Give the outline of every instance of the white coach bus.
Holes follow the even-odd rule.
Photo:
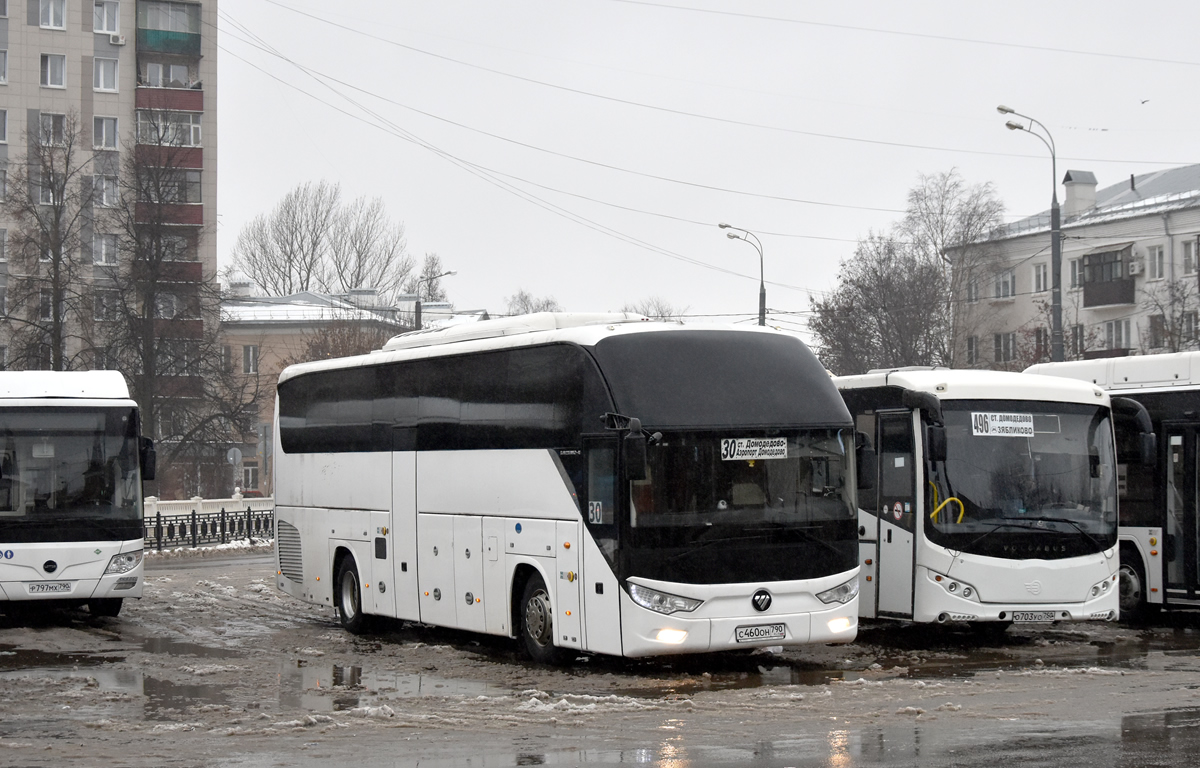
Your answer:
[[[94,615],[117,616],[124,598],[142,597],[143,549],[142,480],[154,477],[153,443],[140,436],[139,412],[119,371],[70,372],[24,371],[0,373],[0,598],[6,611],[19,611],[47,600],[85,603]]]
[[[569,649],[630,656],[853,640],[858,623],[852,420],[827,375],[810,351],[791,335],[759,328],[704,328],[648,321],[636,315],[540,314],[400,335],[375,354],[293,365],[280,374],[277,395],[275,482],[279,589],[302,600],[335,606],[346,629],[358,633],[372,614],[518,638],[536,661],[556,661]]]
[[[1013,373],[922,368],[884,371],[834,378],[857,425],[874,449],[860,451],[859,523],[861,571],[860,615],[926,622],[968,621],[983,629],[1002,630],[1011,623],[1116,619],[1118,613],[1117,498],[1113,429],[1108,395],[1093,385]]]

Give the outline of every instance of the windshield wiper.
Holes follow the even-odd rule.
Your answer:
[[[1030,526],[1015,524],[1023,521],[1023,519],[1017,518],[999,518],[1008,521],[1016,521],[1014,522],[1006,522],[998,523],[993,527],[976,538],[960,549],[960,551],[971,551],[976,544],[993,533],[1003,528],[1016,528],[1030,530],[1036,530]]]
[[[1025,519],[1036,522],[1042,521],[1047,522],[1064,523],[1070,525],[1084,538],[1096,547],[1096,552],[1103,552],[1103,548],[1097,540],[1088,533],[1079,525],[1076,522],[1066,518],[1050,517],[1034,517]]]

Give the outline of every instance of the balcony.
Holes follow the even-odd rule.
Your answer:
[[[136,42],[139,52],[149,52],[183,56],[197,57],[201,56],[201,35],[196,33],[179,32],[138,28],[136,36]]]
[[[139,202],[136,207],[136,218],[139,223],[150,224],[160,223],[165,224],[200,226],[204,225],[203,204],[167,203],[159,205]]]
[[[198,88],[173,88],[139,85],[136,91],[135,104],[137,109],[200,112],[204,110],[204,91]]]
[[[1084,308],[1090,308],[1107,306],[1130,305],[1135,304],[1135,287],[1133,277],[1099,282],[1089,282],[1084,284],[1083,289]]]

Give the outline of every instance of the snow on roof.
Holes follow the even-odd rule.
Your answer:
[[[1134,176],[1132,185],[1128,179],[1096,191],[1096,205],[1062,221],[1062,228],[1067,229],[1150,215],[1156,215],[1170,211],[1200,206],[1200,163]],[[1044,212],[1001,226],[991,239],[1003,239],[1050,231],[1050,211]],[[1089,172],[1069,171],[1066,180],[1085,183],[1085,175],[1094,177]]]
[[[305,323],[342,320],[399,324],[387,315],[357,307],[347,302],[318,295],[299,295],[288,297],[269,297],[245,299],[227,299],[222,303],[223,323]]]

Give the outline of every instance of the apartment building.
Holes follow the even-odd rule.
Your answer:
[[[1200,164],[1132,176],[1100,189],[1094,173],[1070,169],[1064,176],[1061,211],[1062,275],[1062,321],[1065,359],[1083,359],[1178,351],[1200,347],[1200,270]],[[955,366],[1018,370],[1050,358],[1051,261],[1050,211],[1003,226],[980,250],[950,252],[962,287],[957,297]]]

